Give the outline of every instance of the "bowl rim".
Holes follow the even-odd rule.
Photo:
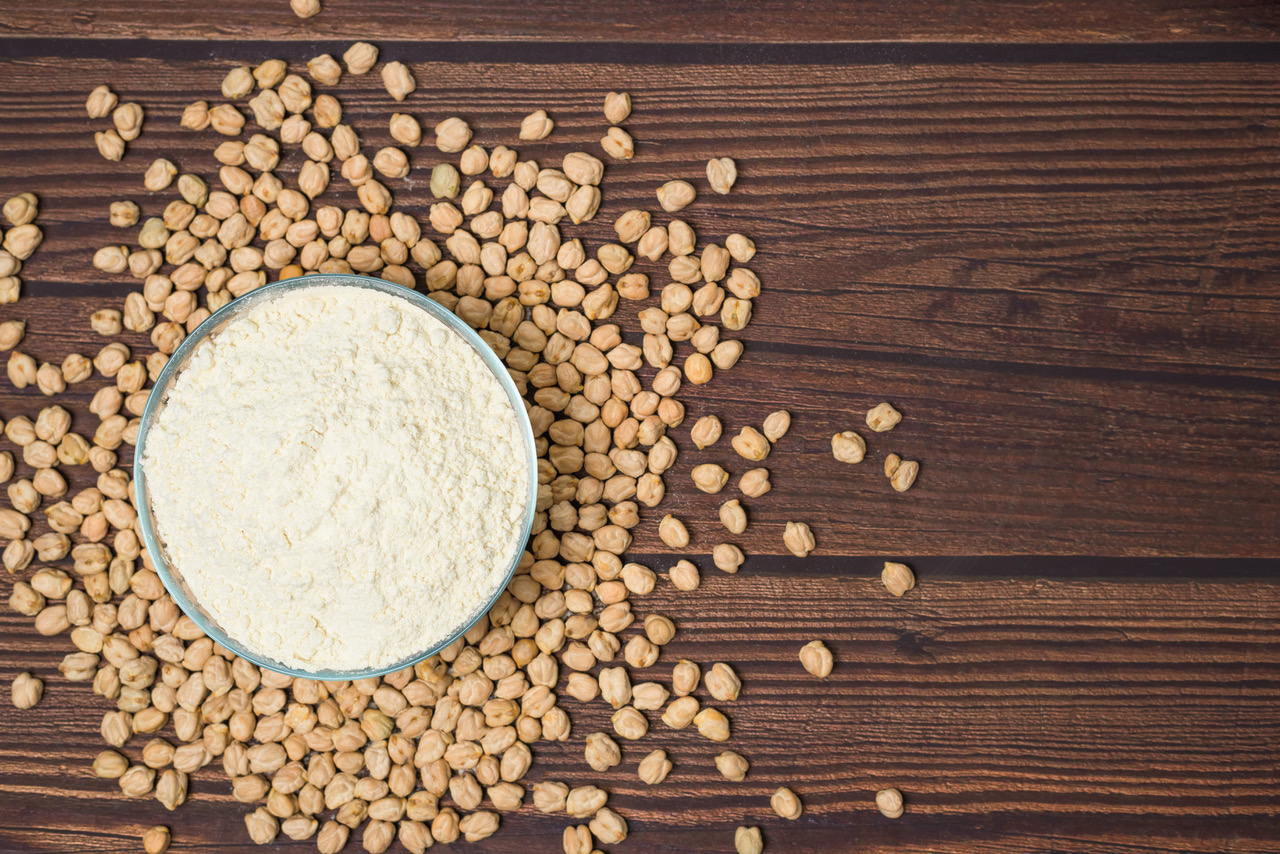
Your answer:
[[[132,465],[136,508],[146,551],[166,590],[181,610],[213,641],[256,665],[296,678],[337,681],[376,677],[404,669],[429,658],[459,639],[490,611],[507,588],[525,552],[535,516],[537,492],[537,467],[534,436],[527,406],[506,367],[487,343],[467,324],[446,307],[418,291],[382,279],[354,274],[311,274],[270,283],[234,299],[211,315],[180,343],[157,377],[141,416]],[[484,603],[444,640],[388,666],[362,670],[300,670],[280,663],[229,636],[195,601],[168,562],[152,516],[143,462],[149,430],[167,398],[169,389],[196,349],[235,317],[284,294],[320,286],[345,286],[369,289],[401,299],[421,309],[462,337],[480,356],[504,390],[515,412],[524,442],[527,482],[526,504],[520,533],[501,581]]]

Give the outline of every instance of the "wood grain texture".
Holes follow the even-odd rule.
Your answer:
[[[600,216],[584,233],[598,242],[610,238],[612,219],[631,206],[651,206],[653,188],[671,176],[692,178],[704,194],[686,215],[709,240],[739,229],[755,237],[762,252],[752,264],[766,282],[740,367],[688,396],[691,417],[714,411],[734,430],[782,406],[795,413],[795,428],[770,460],[777,489],[755,508],[744,549],[777,554],[787,519],[810,520],[824,554],[984,554],[1027,553],[1275,556],[1280,542],[1280,435],[1271,427],[1280,415],[1280,213],[1277,209],[1280,94],[1272,66],[838,68],[822,67],[557,67],[421,64],[415,70],[431,83],[406,103],[428,126],[458,110],[485,143],[513,142],[519,117],[541,105],[561,123],[551,140],[521,150],[545,163],[598,140],[600,98],[612,86],[635,94],[636,161],[611,168]],[[144,166],[161,154],[212,179],[212,135],[179,132],[175,118],[186,103],[214,92],[227,62],[80,61],[74,78],[54,59],[25,59],[0,69],[0,192],[39,189],[49,242],[27,267],[29,298],[0,314],[32,318],[28,348],[42,360],[101,346],[84,324],[89,311],[126,294],[130,279],[100,275],[87,263],[96,247],[126,238],[104,222],[109,200],[129,196],[157,215],[175,190],[151,198],[139,189]],[[148,128],[120,165],[97,157],[81,105],[86,82],[103,80],[147,105]],[[885,398],[907,415],[894,432],[872,438],[869,462],[855,468],[830,464],[830,434],[861,425],[864,411]],[[343,103],[371,151],[384,144],[393,103],[370,74],[343,85]],[[439,155],[427,146],[410,153],[420,172],[392,187],[401,203],[421,215],[430,201],[423,176]],[[695,521],[695,543],[713,535],[715,498],[674,488],[673,511]],[[878,467],[890,450],[923,461],[919,484],[904,496],[891,492]],[[706,155],[737,157],[741,178],[732,196],[712,198],[701,175]],[[708,454],[737,473],[745,469],[725,442]],[[683,484],[696,455],[685,454],[670,481]],[[325,196],[354,205],[348,187]],[[646,524],[639,547],[659,545]],[[289,176],[299,161],[296,150],[280,170]]]
[[[637,161],[610,169],[600,219],[584,233],[602,240],[618,212],[646,205],[661,180],[686,176],[704,193],[685,217],[714,240],[738,229],[756,238],[764,287],[741,366],[686,397],[691,417],[714,411],[735,427],[785,406],[796,421],[769,460],[775,491],[749,505],[748,564],[733,578],[709,568],[717,499],[691,490],[686,432],[666,507],[689,521],[705,586],[678,597],[664,581],[642,604],[681,625],[655,673],[664,682],[676,658],[730,662],[744,677],[743,698],[725,706],[753,773],[745,784],[725,784],[710,763],[718,748],[660,724],[611,774],[592,774],[581,760],[583,735],[608,726],[605,706],[567,703],[575,728],[568,745],[539,746],[531,778],[600,783],[611,790],[633,833],[616,851],[731,852],[734,825],[762,824],[772,852],[1259,852],[1280,850],[1280,584],[1280,513],[1274,487],[1280,471],[1280,240],[1280,82],[1274,63],[958,64],[635,63],[522,61],[516,46],[499,62],[427,63],[433,46],[399,44],[384,55],[413,61],[423,86],[407,104],[427,124],[460,113],[486,144],[511,143],[520,116],[544,106],[560,124],[555,136],[520,151],[546,163],[599,138],[603,92],[624,87],[634,95]],[[213,95],[228,66],[277,54],[296,62],[333,46],[238,44],[236,38],[455,37],[522,39],[538,32],[494,6],[468,8],[464,27],[437,5],[364,4],[358,19],[337,0],[318,19],[299,25],[281,4],[246,17],[223,5],[224,29],[210,32],[196,9],[155,7],[145,33],[125,6],[0,8],[8,34],[203,37],[210,45],[102,42],[53,56],[32,42],[0,65],[0,194],[36,190],[48,241],[26,268],[26,296],[0,315],[30,320],[25,349],[45,360],[98,349],[86,315],[132,288],[89,267],[94,248],[124,238],[104,222],[108,202],[127,196],[155,215],[172,195],[142,192],[141,171],[158,155],[212,178],[214,136],[178,132],[181,106]],[[0,682],[28,668],[48,679],[45,703],[27,714],[0,702],[0,851],[136,853],[141,830],[159,822],[175,827],[175,851],[254,852],[220,769],[210,766],[192,780],[192,801],[171,817],[153,800],[130,802],[88,772],[105,703],[56,674],[67,640],[36,637],[27,618],[0,613]],[[1001,39],[1064,41],[1160,38],[1159,28],[1197,18],[1185,39],[1266,37],[1271,5],[1144,4],[1004,6],[911,8],[828,5],[823,28],[796,14],[757,31],[771,40],[885,37],[996,39],[981,16],[1002,14]],[[674,18],[633,4],[592,29],[592,9],[550,18],[560,37],[684,41],[718,5],[697,4]],[[149,125],[121,165],[97,157],[82,99],[100,81],[146,106]],[[827,439],[885,398],[908,416],[857,468],[833,465]],[[384,121],[395,107],[373,76],[343,81],[339,96],[369,149],[388,144]],[[564,821],[524,809],[476,851],[557,852]],[[904,496],[891,492],[877,469],[890,449],[923,460],[920,483]],[[906,600],[889,599],[875,576],[887,556],[912,562],[922,583]],[[736,157],[741,177],[732,196],[711,199],[701,169],[710,154]],[[678,765],[667,785],[647,790],[633,776],[638,758],[661,745]],[[824,637],[839,663],[825,683],[805,675],[795,659],[800,645]],[[808,560],[779,555],[786,520],[810,521],[820,547]],[[806,816],[787,824],[768,812],[767,793],[786,783],[806,800]],[[885,784],[907,792],[909,814],[895,823],[874,812],[872,793]],[[0,416],[33,415],[46,400],[0,383]],[[662,570],[672,559],[645,519],[633,557]],[[430,196],[418,175],[392,188],[402,205],[423,212]],[[97,377],[66,397],[82,424]],[[855,37],[835,14],[859,15],[883,35]],[[724,442],[697,459],[746,469]],[[643,11],[653,13],[643,31],[612,30]],[[417,168],[436,163],[434,148],[410,152]]]
[[[657,721],[646,740],[623,744],[624,763],[605,775],[591,772],[581,760],[582,737],[609,726],[607,705],[564,700],[574,724],[574,737],[565,745],[537,745],[531,778],[605,785],[633,828],[621,851],[732,851],[732,828],[742,823],[763,825],[772,850],[800,852],[861,851],[999,852],[1274,851],[1280,766],[1274,746],[1280,712],[1280,586],[1203,582],[1045,581],[1034,558],[1025,559],[1025,578],[953,581],[929,575],[930,562],[921,563],[922,584],[908,599],[892,600],[879,585],[872,560],[845,560],[837,573],[811,569],[806,561],[779,558],[755,562],[734,578],[716,573],[695,593],[681,595],[662,583],[642,606],[670,615],[683,629],[651,672],[663,682],[678,658],[730,662],[742,674],[742,698],[719,705],[730,715],[735,735],[728,745],[751,758],[752,772],[741,785],[722,780],[711,761],[720,748],[689,731],[670,731]],[[29,713],[0,710],[0,791],[6,802],[0,844],[6,851],[134,852],[139,831],[153,823],[171,823],[177,852],[201,850],[252,852],[221,768],[212,765],[193,777],[191,802],[170,817],[154,800],[124,802],[112,782],[93,779],[88,766],[101,745],[95,729],[107,706],[85,688],[54,678],[41,706]],[[0,617],[0,675],[7,683],[19,665],[49,675],[66,641],[34,638],[25,617]],[[526,809],[505,819],[501,834],[466,850],[556,852],[565,821]],[[807,676],[796,659],[800,645],[818,636],[826,640],[838,662],[828,681]],[[677,767],[664,785],[650,790],[634,779],[637,760],[657,746],[667,749]],[[806,814],[793,824],[771,815],[766,799],[778,785],[791,785],[805,800]],[[907,795],[909,813],[896,823],[881,817],[871,803],[876,788],[898,785]],[[312,843],[294,843],[277,850],[314,850]]]
[[[1271,40],[1280,32],[1280,11],[1264,0],[1119,0],[1109,3],[1072,3],[1059,0],[944,2],[847,3],[834,0],[800,3],[789,0],[762,0],[746,5],[726,0],[687,3],[676,0],[638,0],[626,3],[598,3],[586,0],[474,3],[461,4],[438,0],[324,0],[321,15],[302,21],[291,12],[287,0],[224,0],[211,4],[178,5],[154,1],[106,0],[91,4],[62,0],[18,0],[0,9],[0,36],[70,36],[80,38],[178,38],[199,40],[371,38],[416,41],[474,40],[661,43],[846,42],[932,41],[981,42],[1166,42]]]

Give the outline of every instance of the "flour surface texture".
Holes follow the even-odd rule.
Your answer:
[[[475,350],[457,333],[406,300],[360,287],[316,285],[288,293],[247,311],[196,349],[150,429],[143,461],[156,529],[172,564],[195,598],[231,637],[286,666],[309,671],[370,669],[389,666],[446,638],[481,607],[500,585],[520,536],[528,489],[524,440],[519,420],[502,387]]]

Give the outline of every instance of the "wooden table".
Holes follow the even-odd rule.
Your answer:
[[[747,783],[726,785],[709,762],[716,749],[689,732],[654,732],[612,774],[594,775],[581,760],[581,736],[608,725],[603,707],[570,705],[576,736],[567,746],[539,747],[531,779],[596,780],[610,789],[633,834],[617,851],[730,851],[736,824],[762,824],[771,852],[1235,852],[1280,850],[1280,64],[1280,8],[1271,2],[949,3],[730,2],[482,3],[329,0],[320,17],[299,22],[283,0],[229,0],[201,4],[14,0],[0,10],[0,195],[36,191],[47,242],[27,267],[25,297],[0,315],[30,321],[24,348],[44,360],[98,349],[88,312],[120,300],[130,284],[90,268],[92,250],[120,238],[104,221],[110,200],[133,197],[152,215],[164,204],[141,189],[141,171],[157,155],[212,177],[211,140],[177,130],[183,105],[214,96],[226,68],[277,56],[296,64],[364,37],[415,68],[422,85],[407,105],[428,124],[455,112],[469,119],[483,144],[513,143],[519,117],[545,107],[560,126],[535,157],[595,146],[605,91],[631,91],[637,160],[614,170],[594,235],[672,176],[695,179],[706,195],[688,213],[703,235],[752,234],[764,285],[741,366],[688,397],[691,416],[713,411],[735,426],[787,407],[795,426],[770,458],[775,490],[750,506],[749,562],[736,577],[710,572],[698,593],[676,595],[664,584],[646,602],[682,627],[664,657],[731,662],[743,676],[743,698],[731,708],[736,747],[754,762]],[[196,776],[189,804],[171,817],[154,800],[128,801],[89,772],[105,702],[55,673],[68,640],[39,638],[25,616],[0,614],[0,680],[31,669],[48,679],[45,702],[28,714],[0,704],[0,848],[7,852],[137,852],[141,828],[170,823],[177,851],[253,851],[220,768]],[[102,82],[147,108],[147,129],[119,165],[97,156],[83,98]],[[867,465],[834,465],[828,439],[886,398],[907,416],[895,432],[873,438]],[[526,809],[474,850],[554,852],[565,822]],[[392,105],[373,74],[341,84],[345,113],[379,146]],[[715,500],[688,487],[689,452],[677,467],[670,507],[692,522],[696,556],[712,545]],[[917,487],[899,496],[876,471],[888,450],[923,461]],[[732,196],[711,199],[700,173],[711,155],[736,158],[741,176]],[[921,584],[903,600],[889,598],[877,578],[885,557],[912,563]],[[660,745],[677,764],[667,784],[648,790],[634,779],[635,760]],[[838,659],[828,681],[808,677],[795,660],[800,645],[823,637]],[[793,518],[812,524],[819,550],[801,561],[781,549],[781,527]],[[771,816],[767,794],[784,783],[801,793],[807,812],[793,824]],[[907,793],[907,815],[890,822],[873,809],[873,792],[891,784]],[[0,416],[34,415],[45,399],[3,384]],[[648,521],[637,534],[637,558],[660,568],[672,562]],[[430,196],[421,180],[396,196],[421,211]],[[81,419],[89,394],[95,379],[68,396]],[[725,442],[702,457],[738,468]]]

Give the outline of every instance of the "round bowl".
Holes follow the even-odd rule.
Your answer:
[[[535,511],[537,480],[535,447],[531,424],[523,400],[504,364],[475,331],[445,307],[416,291],[379,279],[355,275],[317,274],[271,283],[236,299],[213,314],[180,344],[157,378],[142,415],[134,453],[133,473],[138,516],[146,550],[163,584],[183,613],[190,617],[211,639],[254,664],[295,677],[340,681],[379,676],[408,667],[435,654],[463,635],[491,608],[510,581],[519,562],[532,527]],[[524,436],[528,491],[521,533],[501,581],[483,605],[461,622],[454,633],[427,649],[415,651],[390,666],[360,671],[317,670],[308,672],[288,667],[230,637],[191,595],[178,569],[169,562],[162,539],[156,531],[143,463],[149,429],[166,404],[170,387],[197,348],[244,312],[281,295],[308,287],[336,285],[366,288],[405,300],[426,312],[463,338],[480,356],[501,385],[516,412]]]

